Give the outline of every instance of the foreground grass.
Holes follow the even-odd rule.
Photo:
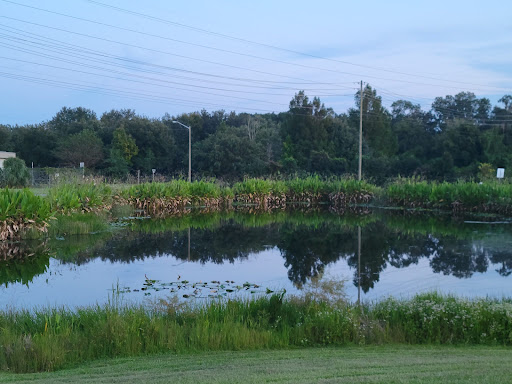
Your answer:
[[[467,300],[433,294],[419,295],[409,300],[400,301],[389,299],[360,307],[336,296],[342,283],[327,282],[303,297],[283,298],[284,294],[275,294],[251,300],[211,301],[202,305],[190,306],[174,297],[171,301],[159,302],[152,310],[144,307],[109,305],[71,310],[14,311],[0,312],[0,369],[13,372],[57,371],[70,365],[109,357],[114,358],[171,352],[180,353],[213,351],[281,349],[292,347],[396,344],[431,344],[511,346],[512,342],[512,303],[508,300]]]
[[[397,346],[353,347],[338,348],[311,348],[284,350],[206,352],[197,354],[170,354],[96,361],[82,366],[52,373],[28,374],[18,374],[0,373],[0,383],[139,383],[144,382],[155,383],[258,383],[267,382],[290,383],[430,383],[434,382],[453,383],[501,383],[510,382],[512,375],[512,349],[500,347]]]

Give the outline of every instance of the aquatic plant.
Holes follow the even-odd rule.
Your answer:
[[[447,209],[458,211],[497,212],[510,212],[512,209],[512,184],[507,183],[491,182],[480,183],[472,182],[462,182],[450,183],[444,182],[440,183],[423,181],[414,178],[412,179],[399,179],[387,187],[384,193],[388,204],[405,207],[416,208],[424,208]]]
[[[62,184],[49,190],[47,197],[48,202],[53,210],[67,213],[76,211],[87,212],[103,209],[110,208],[111,202],[112,191],[110,187],[104,184],[94,184]]]
[[[43,232],[47,230],[49,220],[52,216],[52,211],[49,204],[39,196],[35,196],[29,189],[17,190],[12,190],[7,188],[0,191],[0,240],[14,239],[19,237],[28,229],[34,229]]]

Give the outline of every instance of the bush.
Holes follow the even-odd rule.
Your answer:
[[[4,161],[4,168],[0,176],[0,182],[2,186],[15,187],[20,188],[28,186],[30,181],[30,173],[23,160],[16,158],[9,158]]]

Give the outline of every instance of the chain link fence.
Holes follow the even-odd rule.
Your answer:
[[[31,186],[37,188],[48,188],[59,184],[80,183],[98,183],[121,184],[136,184],[150,182],[166,182],[173,179],[186,178],[184,174],[163,175],[155,171],[155,173],[145,173],[138,171],[133,174],[128,174],[122,177],[105,176],[97,172],[92,172],[83,168],[30,168],[31,180]]]

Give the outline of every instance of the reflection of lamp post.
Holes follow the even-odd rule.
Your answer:
[[[361,286],[360,282],[361,276],[361,228],[362,227],[358,226],[358,305],[360,305],[360,296]]]
[[[188,129],[189,133],[189,158],[188,179],[189,184],[191,181],[191,127],[188,126],[181,123],[181,122],[174,120],[173,119],[172,123],[178,124]]]

